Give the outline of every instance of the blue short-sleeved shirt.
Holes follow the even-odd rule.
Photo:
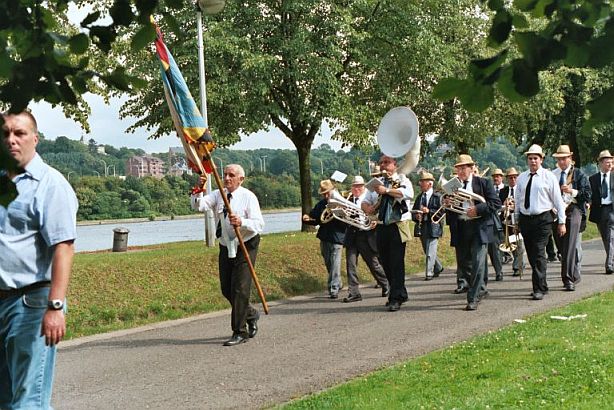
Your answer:
[[[24,173],[16,176],[13,180],[17,187],[18,197],[6,208],[0,205],[0,289],[19,288],[41,281],[51,280],[51,269],[54,246],[59,243],[76,239],[76,217],[78,202],[73,189],[60,172],[46,164],[39,155],[35,154],[34,158],[27,165]]]

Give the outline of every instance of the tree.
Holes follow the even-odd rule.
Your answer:
[[[424,120],[424,130],[441,131],[446,113],[433,104],[430,93],[439,75],[456,73],[474,48],[475,38],[483,22],[474,11],[476,2],[468,0],[451,3],[443,0],[414,2],[365,0],[355,1],[296,0],[291,2],[272,0],[247,0],[239,3],[228,3],[223,13],[208,22],[206,34],[209,119],[217,142],[224,145],[237,141],[239,136],[276,126],[297,148],[302,208],[306,213],[312,206],[310,152],[314,140],[325,120],[336,130],[335,137],[349,144],[369,145],[380,118],[392,106],[411,104]],[[134,126],[154,128],[156,137],[173,130],[170,118],[160,96],[160,86],[142,89],[123,106],[122,114],[141,118]],[[194,19],[186,12],[174,14],[188,34],[179,37],[167,32],[166,41],[192,90],[196,89],[198,75],[194,61]],[[126,61],[129,72],[157,74],[156,61],[140,55]]]
[[[490,44],[496,50],[494,55],[472,60],[469,66],[470,77],[466,79],[448,78],[440,82],[434,94],[443,101],[458,97],[467,110],[481,112],[495,103],[495,85],[502,96],[512,101],[524,101],[538,94],[541,88],[539,73],[558,66],[593,68],[609,72],[610,84],[598,94],[594,95],[586,107],[590,113],[590,118],[584,125],[584,134],[589,134],[593,127],[599,124],[608,123],[614,120],[614,87],[612,73],[612,64],[614,60],[614,22],[612,6],[609,0],[558,1],[516,0],[512,3],[496,0],[488,0],[487,5],[494,14],[488,38]],[[530,22],[527,15],[533,18]]]

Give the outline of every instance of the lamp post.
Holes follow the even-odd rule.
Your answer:
[[[258,161],[259,159],[260,165],[260,171],[263,172],[263,162],[261,157],[257,157]]]
[[[263,159],[262,160],[263,173],[266,173],[266,161],[267,155],[262,156]]]
[[[98,171],[94,170],[93,171],[95,174],[96,172],[96,174],[100,179],[100,173]]]
[[[319,161],[321,166],[321,175],[323,175],[323,162],[322,160],[318,158]]]
[[[106,178],[108,175],[107,170],[107,166],[106,161],[102,160],[104,159],[99,159],[103,164],[104,168],[103,168],[104,170],[104,174]]]
[[[203,29],[203,21],[202,14],[214,14],[219,12],[225,7],[225,0],[196,0],[197,16],[197,36],[198,46],[199,68],[200,100],[201,98],[201,111],[206,128],[209,126],[208,119],[206,93],[206,80],[204,60]],[[205,241],[207,246],[211,247],[215,246],[215,224],[213,210],[208,210],[204,213],[205,219]],[[212,187],[211,178],[207,178],[206,187],[207,192],[212,192]]]
[[[67,180],[70,181],[70,175],[76,171],[69,171],[67,175]]]

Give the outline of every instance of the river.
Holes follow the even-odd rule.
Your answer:
[[[77,239],[75,243],[75,248],[77,252],[102,250],[111,249],[113,245],[113,229],[120,227],[129,229],[128,240],[128,246],[137,246],[195,240],[204,240],[204,217],[200,218],[128,223],[119,222],[110,224],[86,225],[78,225],[77,230]],[[295,231],[301,230],[301,213],[297,211],[289,212],[263,213],[265,223],[264,234],[271,233]]]

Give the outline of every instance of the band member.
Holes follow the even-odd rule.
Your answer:
[[[348,296],[343,299],[345,303],[361,301],[362,297],[359,288],[359,283],[357,271],[358,256],[360,255],[367,265],[372,275],[382,290],[382,297],[388,296],[388,282],[386,275],[378,257],[375,230],[362,230],[353,226],[348,225],[346,229],[344,245],[346,249],[346,266],[348,281]],[[355,176],[352,183],[351,189],[351,193],[348,200],[360,207],[363,200],[366,195],[365,182],[362,176]]]
[[[501,243],[503,239],[503,225],[499,218],[495,220],[495,230],[494,241],[488,244],[488,252],[492,266],[495,270],[496,277],[496,281],[503,281],[502,264],[502,260],[501,253],[499,249]],[[498,168],[492,172],[493,185],[495,190],[495,194],[500,197],[500,192],[505,186],[503,183],[503,171]],[[485,280],[487,283],[488,277],[486,272]]]
[[[334,218],[324,224],[322,220],[322,215],[330,198],[336,187],[331,180],[327,179],[320,182],[318,193],[323,197],[308,214],[303,215],[302,219],[304,223],[311,225],[320,225],[316,236],[320,241],[320,249],[328,274],[328,278],[327,282],[329,295],[330,299],[337,299],[339,291],[342,287],[341,274],[341,262],[343,245],[345,237],[346,224]]]
[[[467,193],[479,195],[484,198],[485,202],[476,201],[472,203],[465,201],[466,213],[462,215],[448,211],[446,215],[451,233],[451,244],[455,249],[458,267],[457,272],[457,282],[458,286],[454,293],[467,292],[467,303],[466,310],[477,310],[480,299],[488,295],[484,280],[487,261],[486,257],[488,244],[494,241],[496,213],[501,206],[500,198],[495,194],[492,182],[488,179],[477,176],[472,172],[475,164],[470,155],[460,154],[455,167],[458,178],[463,184],[463,188]],[[444,203],[448,203],[449,199],[444,199]]]
[[[233,346],[243,343],[256,336],[258,329],[259,312],[249,302],[252,283],[252,279],[247,261],[243,252],[238,252],[239,242],[233,227],[238,227],[243,238],[252,264],[255,265],[261,234],[264,227],[264,222],[258,200],[254,193],[241,186],[245,178],[244,168],[237,164],[229,164],[224,168],[223,181],[226,194],[231,206],[230,212],[226,209],[220,190],[215,190],[205,196],[201,194],[192,196],[192,207],[201,212],[212,209],[217,223],[216,235],[219,239],[219,272],[222,295],[231,303],[231,326],[233,333],[231,338],[224,342],[224,346]]]
[[[438,223],[432,223],[431,219],[431,215],[441,207],[441,193],[435,192],[433,188],[434,178],[432,174],[428,172],[422,172],[420,175],[419,184],[422,192],[415,200],[412,210],[412,218],[416,223],[414,226],[414,236],[419,237],[426,257],[426,263],[425,280],[431,280],[435,277],[438,277],[444,268],[437,256],[438,241],[443,233],[443,219]]]
[[[593,175],[589,179],[592,193],[591,204],[591,210],[589,220],[597,225],[606,252],[605,273],[611,275],[614,271],[614,212],[613,208],[614,192],[614,175],[612,172],[613,162],[613,158],[608,150],[604,150],[599,155],[598,161],[599,165],[599,172]]]
[[[516,247],[512,252],[513,260],[512,264],[513,272],[513,276],[520,276],[521,269],[524,269],[524,262],[523,258],[524,250],[524,242],[518,232],[514,232],[517,230],[517,221],[514,217],[514,198],[516,186],[516,182],[519,174],[515,168],[512,167],[506,170],[506,177],[508,185],[499,191],[499,197],[503,205],[503,209],[508,211],[509,219],[502,222],[515,229],[507,232],[511,235],[515,235],[516,243],[515,241]]]
[[[405,286],[405,256],[406,242],[410,236],[407,225],[403,222],[411,218],[408,205],[408,201],[413,197],[413,188],[408,178],[402,174],[397,174],[397,160],[391,157],[382,154],[379,162],[380,170],[388,175],[379,177],[380,184],[367,194],[361,205],[364,212],[368,214],[374,214],[378,212],[379,223],[376,229],[378,253],[389,283],[389,293],[387,306],[391,312],[399,310],[401,305],[408,300],[407,290]],[[379,199],[379,208],[375,207]]]
[[[515,213],[519,220],[519,227],[524,240],[528,259],[532,269],[532,281],[533,291],[531,295],[533,300],[541,300],[548,291],[548,287],[546,278],[547,268],[545,249],[548,237],[552,231],[552,226],[554,218],[551,212],[554,208],[558,215],[557,235],[562,236],[566,234],[565,215],[565,209],[557,179],[552,172],[542,167],[542,163],[544,155],[540,145],[534,144],[525,152],[529,169],[521,174],[518,178],[515,196]]]
[[[569,145],[560,145],[552,156],[557,159],[557,167],[552,171],[559,182],[561,196],[566,206],[566,234],[562,236],[555,236],[557,247],[561,255],[561,276],[565,290],[574,292],[575,286],[581,279],[578,265],[576,248],[580,233],[586,226],[586,204],[591,198],[591,191],[588,179],[581,170],[573,166],[572,155]]]

